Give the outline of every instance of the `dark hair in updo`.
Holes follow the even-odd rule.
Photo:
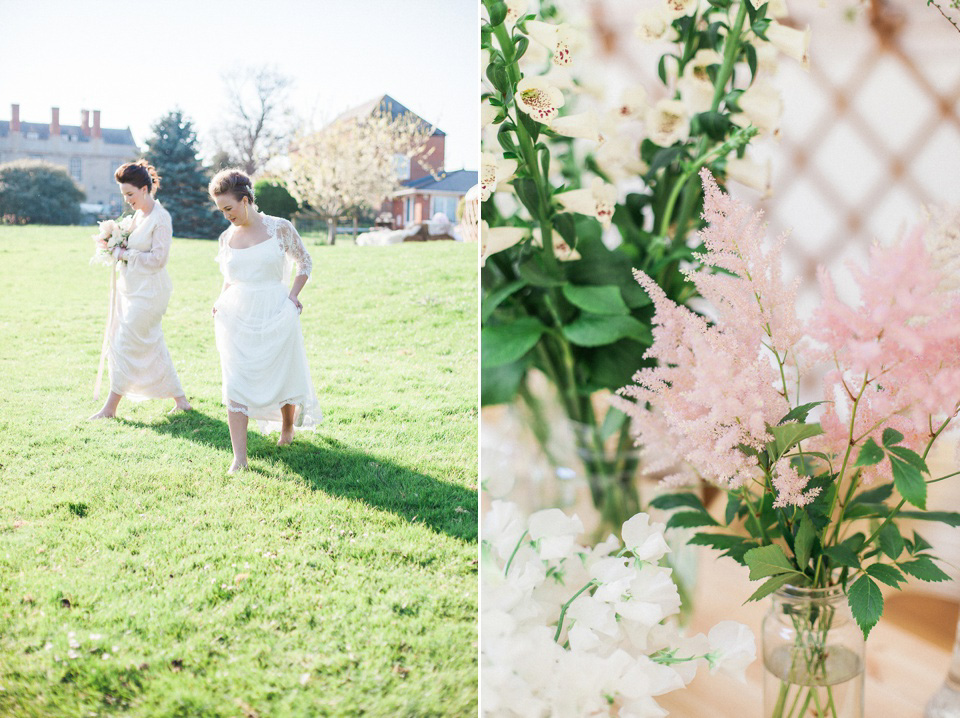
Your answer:
[[[155,195],[160,185],[160,177],[155,168],[144,159],[141,159],[136,162],[122,164],[115,172],[115,180],[120,184],[126,183],[138,188],[146,187],[151,195]]]
[[[254,199],[253,183],[247,174],[236,168],[227,168],[217,173],[209,183],[208,192],[212,198],[229,193],[239,202],[246,196],[252,206]]]

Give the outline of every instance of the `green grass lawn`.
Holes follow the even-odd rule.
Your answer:
[[[93,248],[91,227],[0,227],[0,716],[128,716],[273,718],[279,716],[471,716],[476,714],[477,518],[477,305],[476,246],[445,242],[373,248],[309,245],[315,270],[303,293],[302,323],[313,380],[325,417],[317,433],[300,433],[291,447],[276,448],[276,437],[250,431],[250,472],[227,476],[231,455],[210,307],[221,288],[214,241],[176,239],[168,266],[175,290],[162,328],[194,413],[166,417],[172,401],[122,402],[116,421],[86,422],[97,407],[92,394],[107,306],[108,269],[87,265]]]

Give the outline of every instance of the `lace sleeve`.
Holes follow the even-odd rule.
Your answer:
[[[168,215],[161,215],[151,230],[151,245],[149,250],[143,250],[129,249],[125,250],[123,257],[127,262],[129,267],[134,267],[142,271],[153,273],[159,272],[166,265],[172,242],[172,224]]]
[[[292,259],[297,265],[296,276],[310,276],[312,269],[312,260],[303,243],[301,238],[291,222],[280,219],[277,235],[286,255]]]

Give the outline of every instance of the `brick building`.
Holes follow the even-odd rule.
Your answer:
[[[20,120],[19,105],[12,104],[10,121],[0,121],[0,163],[26,158],[44,160],[64,167],[86,194],[86,202],[106,205],[113,212],[119,213],[122,203],[114,177],[114,171],[120,164],[139,158],[140,152],[129,128],[123,129],[102,128],[99,109],[92,112],[92,126],[89,110],[82,110],[80,125],[61,125],[59,107],[52,108],[50,121],[46,123],[24,122]]]
[[[424,149],[412,158],[397,157],[397,172],[401,187],[387,198],[381,207],[381,215],[389,214],[392,219],[392,228],[397,229],[427,221],[439,212],[444,214],[452,221],[456,222],[456,208],[460,200],[478,180],[478,172],[461,169],[449,172],[444,170],[445,132],[435,127]],[[433,125],[388,95],[383,95],[347,111],[333,121],[370,115],[379,108],[394,117],[411,114],[428,126]]]

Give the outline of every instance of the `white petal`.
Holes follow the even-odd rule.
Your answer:
[[[599,122],[596,112],[591,110],[583,113],[556,118],[550,122],[549,127],[555,132],[564,136],[591,140],[599,142],[604,142],[599,127]]]
[[[766,32],[767,38],[780,52],[797,61],[805,68],[809,68],[809,55],[810,31],[809,26],[803,30],[799,30],[785,26],[774,20],[769,25]]]
[[[489,228],[487,222],[481,219],[481,261],[483,265],[490,255],[504,250],[522,241],[529,233],[529,229],[518,227],[505,227]]]
[[[771,171],[769,157],[763,165],[750,159],[732,157],[727,162],[726,170],[728,179],[732,180],[758,191],[768,196],[770,192],[771,180]]]
[[[649,515],[640,512],[623,524],[622,535],[625,546],[629,547],[638,560],[656,563],[664,555],[670,551],[663,534],[666,528],[665,524],[649,522]]]

